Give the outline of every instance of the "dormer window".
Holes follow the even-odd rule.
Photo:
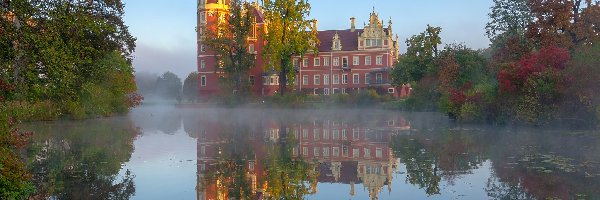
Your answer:
[[[342,48],[341,41],[338,33],[336,32],[333,38],[333,43],[332,50],[335,51],[340,51]]]

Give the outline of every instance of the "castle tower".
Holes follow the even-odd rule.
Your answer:
[[[208,48],[203,42],[202,39],[207,33],[207,31],[215,31],[218,23],[223,21],[229,9],[230,0],[198,0],[197,21],[197,25],[196,29],[197,35],[197,43],[198,47],[197,52],[198,53],[197,60],[197,68],[200,76],[198,82],[199,93],[201,97],[210,95],[218,92],[218,81],[219,75],[214,75],[220,73],[215,57],[215,53]]]

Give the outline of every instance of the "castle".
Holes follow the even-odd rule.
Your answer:
[[[410,95],[410,85],[405,85],[398,87],[392,86],[390,73],[399,58],[398,37],[393,35],[391,18],[385,25],[384,20],[380,20],[378,14],[373,11],[363,29],[356,29],[356,21],[354,17],[350,18],[350,28],[345,30],[330,30],[318,31],[318,38],[320,42],[317,54],[311,53],[293,58],[293,63],[296,73],[296,78],[289,89],[315,95],[325,95],[345,93],[354,93],[369,89],[375,89],[381,94],[388,94],[398,98]],[[215,55],[202,41],[203,35],[208,27],[224,20],[229,8],[229,0],[198,0],[198,51],[199,93],[201,97],[215,95],[222,90],[219,85],[219,78],[226,76],[216,63]],[[269,96],[278,92],[280,84],[278,74],[273,71],[265,70],[262,52],[265,42],[263,37],[266,32],[267,23],[258,3],[254,3],[253,10],[255,17],[252,34],[249,39],[248,51],[257,55],[254,67],[249,71],[248,80],[253,94],[259,96]],[[313,25],[318,29],[316,20]]]

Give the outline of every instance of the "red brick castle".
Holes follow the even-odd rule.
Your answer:
[[[355,18],[350,18],[350,28],[345,30],[332,30],[318,31],[318,37],[320,41],[319,54],[307,54],[302,58],[296,57],[292,60],[296,70],[296,79],[288,89],[316,95],[325,95],[345,93],[353,93],[368,89],[375,89],[381,94],[389,94],[395,97],[403,97],[410,94],[410,86],[395,87],[391,85],[390,72],[399,59],[398,37],[393,35],[391,18],[385,27],[384,21],[379,19],[378,14],[373,11],[363,29],[356,29]],[[206,29],[220,20],[224,20],[229,8],[229,0],[199,0],[198,9],[198,71],[201,77],[198,84],[200,97],[206,97],[222,91],[219,85],[219,78],[226,76],[217,65],[214,53],[203,44],[202,37]],[[248,78],[253,94],[259,96],[272,95],[278,92],[279,86],[279,79],[278,74],[264,68],[264,62],[262,56],[262,49],[266,42],[263,37],[266,31],[266,23],[260,7],[258,3],[254,3],[255,20],[253,33],[249,39],[248,51],[257,55],[255,65],[249,72]]]

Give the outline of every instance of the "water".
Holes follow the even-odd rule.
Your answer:
[[[405,113],[376,110],[271,110],[245,109],[192,109],[184,110],[167,107],[144,107],[135,109],[127,116],[81,121],[63,121],[26,124],[23,129],[35,131],[32,144],[26,153],[37,190],[35,198],[46,199],[253,199],[512,199],[600,199],[600,135],[594,131],[571,131],[453,125],[443,116],[433,113]]]

